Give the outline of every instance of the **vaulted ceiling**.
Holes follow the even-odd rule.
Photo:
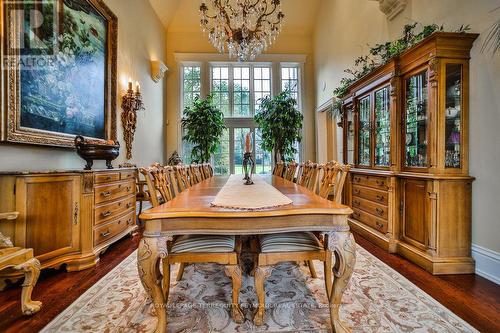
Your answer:
[[[149,0],[154,9],[165,27],[168,31],[177,32],[200,31],[199,20],[199,14],[198,10],[201,0]],[[283,34],[289,33],[292,34],[312,34],[315,22],[315,19],[321,0],[282,0],[282,7],[286,20],[283,29]]]

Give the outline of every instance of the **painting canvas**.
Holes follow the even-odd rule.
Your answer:
[[[21,18],[17,17],[22,23],[10,26],[21,27],[17,34],[20,40],[16,51],[20,61],[16,62],[17,68],[9,68],[16,86],[10,86],[10,92],[15,91],[15,96],[10,96],[9,119],[13,120],[7,123],[7,141],[66,146],[72,146],[72,140],[77,135],[101,140],[115,139],[116,133],[115,117],[116,63],[116,18],[100,0],[53,0],[24,2]]]

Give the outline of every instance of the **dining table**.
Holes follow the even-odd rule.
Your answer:
[[[140,279],[153,304],[158,320],[155,332],[167,332],[167,305],[168,291],[163,290],[161,273],[160,272],[161,260],[169,256],[167,242],[177,235],[202,234],[207,235],[255,235],[288,232],[315,232],[325,235],[325,246],[334,253],[333,259],[333,287],[328,298],[332,328],[334,332],[349,332],[349,327],[340,320],[339,311],[341,300],[352,274],[356,258],[356,245],[347,220],[352,211],[349,207],[323,198],[308,189],[278,176],[268,175],[258,176],[291,200],[290,204],[260,209],[242,209],[213,206],[214,199],[228,181],[229,176],[214,176],[198,183],[183,191],[170,201],[141,213],[139,218],[144,222],[145,226],[138,248],[138,270]],[[240,199],[245,197],[245,192],[243,188]]]

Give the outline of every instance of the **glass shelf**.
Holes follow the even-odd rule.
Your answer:
[[[462,64],[452,64],[448,63],[446,66],[446,97],[445,120],[445,168],[461,168],[461,138],[462,134],[461,130],[462,120],[461,122],[462,70]]]
[[[354,145],[355,133],[354,112],[353,114],[352,110],[348,110],[347,113],[347,163],[350,164],[354,164],[354,153],[355,149]]]
[[[428,84],[427,77],[427,71],[423,71],[406,79],[405,86],[406,84],[405,123],[405,166],[410,167],[428,167],[428,144],[427,139],[428,133],[428,93],[427,88]]]

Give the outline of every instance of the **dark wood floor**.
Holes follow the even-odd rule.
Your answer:
[[[127,237],[110,247],[96,267],[84,271],[67,273],[63,271],[48,270],[43,272],[33,294],[33,299],[42,301],[44,306],[41,311],[32,317],[25,317],[21,315],[19,299],[20,295],[20,288],[13,288],[0,293],[0,332],[35,332],[41,329],[101,278],[137,248],[139,235],[132,237]],[[392,255],[373,245],[363,238],[356,235],[357,243],[404,276],[466,321],[482,332],[500,333],[500,286],[476,275],[460,275],[434,276],[397,255]]]

